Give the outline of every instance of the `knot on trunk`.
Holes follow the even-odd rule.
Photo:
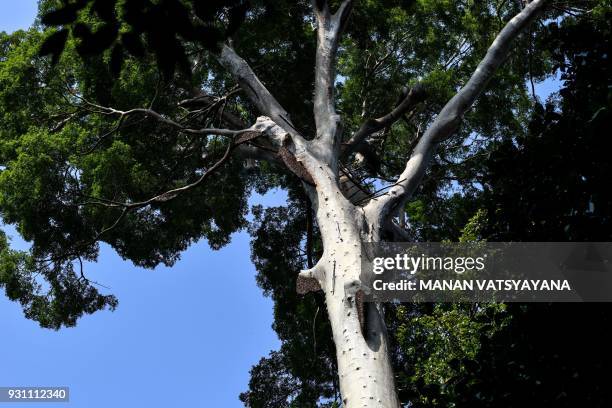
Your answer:
[[[301,271],[297,278],[296,285],[296,289],[298,294],[302,295],[306,294],[310,292],[316,292],[322,289],[320,282],[320,274],[316,265],[313,269],[305,270]]]
[[[306,183],[313,186],[315,185],[314,179],[302,163],[298,161],[292,152],[285,146],[281,146],[278,151],[278,154],[282,161],[288,169]]]
[[[298,276],[296,284],[296,289],[298,294],[302,295],[306,294],[310,292],[316,292],[322,289],[317,279],[313,278],[307,278],[300,276]]]
[[[250,130],[248,131],[242,132],[239,137],[235,140],[234,144],[238,145],[251,141],[263,135],[263,133],[259,131],[254,131]]]
[[[360,325],[361,330],[363,335],[365,335],[367,329],[366,324],[367,318],[366,313],[367,309],[365,307],[365,297],[367,290],[362,283],[358,280],[353,280],[353,281],[346,283],[344,287],[345,293],[345,301],[347,302],[347,306],[352,307],[353,303],[356,309],[358,318]]]

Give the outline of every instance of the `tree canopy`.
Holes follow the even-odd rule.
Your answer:
[[[190,244],[203,239],[215,250],[229,243],[232,233],[247,227],[253,237],[252,254],[262,291],[275,301],[275,325],[283,345],[252,369],[250,387],[240,398],[249,407],[339,406],[335,351],[324,299],[318,294],[302,296],[295,293],[297,274],[322,255],[319,228],[297,173],[273,161],[253,163],[250,147],[269,155],[279,153],[249,128],[259,117],[258,106],[223,68],[218,56],[221,42],[228,40],[290,115],[292,125],[310,140],[315,137],[313,86],[317,36],[310,1],[203,2],[179,1],[79,1],[59,3],[45,0],[40,5],[43,26],[0,36],[0,214],[4,223],[13,225],[33,247],[28,253],[11,250],[4,232],[0,236],[0,283],[9,298],[21,302],[26,316],[51,329],[75,325],[82,315],[117,306],[117,299],[90,282],[82,263],[97,260],[100,242],[108,244],[125,259],[145,268],[173,264]],[[464,119],[455,136],[443,141],[421,186],[396,219],[411,240],[610,240],[611,213],[609,141],[605,136],[610,126],[610,3],[602,0],[568,6],[554,1],[543,19],[518,38],[512,52]],[[519,1],[380,0],[358,2],[339,47],[336,105],[344,121],[344,150],[339,173],[369,197],[398,179],[410,152],[446,102],[469,79],[499,31],[524,5]],[[481,305],[474,306],[388,305],[385,313],[393,347],[391,353],[401,400],[417,406],[514,406],[531,401],[568,407],[588,400],[592,406],[605,406],[604,390],[596,377],[606,365],[589,352],[572,359],[569,344],[597,345],[590,350],[602,352],[607,337],[599,329],[608,318],[607,309],[580,308],[570,313],[563,306]],[[254,222],[246,221],[248,194],[279,187],[289,191],[287,207],[253,209]],[[562,90],[545,102],[535,94],[533,85],[561,73]],[[576,328],[572,333],[559,329],[569,315]],[[359,132],[373,135],[359,143],[350,143]],[[539,365],[526,360],[532,354],[540,355]],[[389,111],[399,114],[398,120],[388,120]]]

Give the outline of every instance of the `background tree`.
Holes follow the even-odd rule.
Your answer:
[[[232,232],[245,226],[246,196],[252,187],[261,190],[284,183],[288,173],[302,183],[295,195],[303,207],[305,263],[317,265],[293,278],[301,290],[323,288],[326,301],[310,300],[310,311],[324,306],[330,319],[313,324],[313,343],[317,332],[333,332],[334,343],[318,342],[322,358],[311,367],[335,367],[331,349],[335,348],[343,405],[397,406],[392,367],[381,305],[367,304],[365,318],[359,303],[358,261],[361,240],[405,239],[402,210],[427,171],[434,182],[422,184],[418,194],[441,190],[440,165],[475,151],[464,142],[480,135],[495,138],[511,131],[523,132],[522,121],[530,105],[525,79],[543,76],[546,59],[533,57],[532,44],[542,26],[532,26],[532,35],[521,38],[517,54],[508,54],[510,44],[543,8],[543,1],[534,1],[523,9],[517,4],[460,3],[450,12],[447,2],[367,2],[352,9],[352,1],[329,4],[317,1],[311,6],[302,2],[278,3],[275,8],[256,2],[231,42],[212,50],[185,36],[179,42],[189,63],[171,81],[159,76],[155,62],[157,43],[149,42],[151,54],[125,59],[119,71],[114,49],[87,57],[86,65],[74,55],[85,48],[82,28],[105,23],[98,12],[75,13],[71,38],[64,30],[64,51],[53,66],[37,55],[40,43],[56,34],[32,32],[3,37],[1,112],[9,119],[2,126],[0,205],[4,222],[16,224],[21,234],[33,243],[31,254],[14,253],[3,244],[2,281],[11,298],[21,300],[27,314],[48,328],[74,324],[79,315],[115,305],[116,299],[98,294],[81,270],[81,260],[96,260],[98,241],[107,242],[123,256],[142,266],[173,263],[184,248],[196,239],[206,238],[213,248],[225,244]],[[285,400],[304,405],[335,397],[336,381],[321,369],[317,385],[280,376],[272,389],[283,389]],[[288,345],[262,369],[293,365],[293,372],[304,366]],[[504,59],[499,79],[470,113],[466,113]],[[295,305],[278,278],[269,280],[271,294],[278,287],[277,301]],[[385,193],[374,193],[374,189],[384,181],[397,180]],[[40,275],[51,283],[49,294],[41,294]],[[292,234],[292,248],[301,247],[299,233]],[[251,67],[271,67],[257,78]],[[482,62],[481,58],[498,31],[502,30]],[[189,21],[205,23],[195,10]],[[338,48],[340,81],[334,75]],[[307,61],[317,60],[314,78]],[[243,397],[256,407],[255,393]],[[47,11],[53,3],[42,2],[41,9]],[[311,313],[295,308],[300,317]],[[341,108],[343,124],[334,108]],[[89,1],[79,11],[96,5]],[[301,217],[295,209],[285,214]]]
[[[456,173],[464,175],[458,182],[464,193],[435,199],[436,207],[420,200],[410,207],[415,233],[425,239],[441,239],[439,234],[446,234],[449,239],[483,239],[495,241],[609,241],[611,200],[606,184],[612,174],[606,152],[611,146],[604,129],[610,126],[610,82],[612,77],[607,59],[610,51],[610,16],[608,7],[585,15],[565,16],[560,24],[551,24],[543,34],[540,50],[551,55],[551,72],[559,72],[562,83],[560,91],[550,97],[545,106],[535,102],[525,135],[510,134],[486,148],[480,161],[462,164]],[[609,362],[604,349],[611,339],[605,328],[610,320],[610,309],[607,304],[566,305],[562,304],[509,304],[501,308],[475,310],[438,305],[427,311],[409,304],[400,309],[398,337],[402,357],[409,360],[408,369],[398,373],[415,406],[519,406],[537,403],[544,406],[567,407],[585,404],[601,407],[609,405],[610,399],[600,380]],[[430,212],[442,211],[446,213],[428,218],[441,221],[427,224],[423,209],[426,205]],[[479,208],[470,219],[465,208]],[[476,192],[468,187],[473,184],[481,186]],[[462,230],[456,226],[468,222]],[[593,77],[603,79],[594,84]]]

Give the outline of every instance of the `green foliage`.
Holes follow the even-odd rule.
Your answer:
[[[479,209],[468,221],[461,231],[462,233],[459,238],[459,242],[465,242],[482,241],[482,234],[488,223],[487,213],[484,209]]]
[[[258,272],[257,283],[274,301],[274,328],[283,344],[280,350],[263,359],[252,369],[248,392],[241,394],[241,399],[247,406],[255,408],[274,407],[314,407],[322,399],[328,400],[338,396],[336,376],[335,349],[323,298],[320,294],[299,296],[295,290],[298,271],[305,267],[306,260],[302,250],[306,220],[304,197],[292,195],[288,207],[254,208],[255,222],[249,229],[252,236],[252,258]]]
[[[11,250],[4,233],[0,234],[0,288],[23,305],[26,316],[52,329],[74,325],[81,315],[117,305],[115,297],[100,294],[88,281],[79,261],[96,261],[100,241],[110,245],[123,257],[145,267],[174,263],[186,247],[203,238],[215,249],[227,244],[232,233],[249,225],[258,285],[275,301],[274,326],[283,345],[253,368],[248,391],[240,396],[250,407],[295,407],[338,406],[334,347],[322,297],[316,295],[298,296],[294,290],[297,271],[304,268],[307,207],[296,180],[267,163],[247,173],[239,160],[230,160],[202,186],[167,201],[160,201],[124,214],[118,203],[136,203],[193,181],[223,155],[228,139],[187,134],[144,115],[120,118],[90,108],[98,104],[121,110],[150,107],[167,117],[186,119],[198,127],[219,126],[216,116],[188,116],[177,104],[201,91],[225,96],[235,85],[201,44],[175,24],[158,24],[164,4],[195,6],[196,2],[155,2],[155,18],[139,28],[124,8],[131,1],[117,2],[109,22],[94,6],[100,1],[72,2],[75,12],[54,14],[48,24],[70,25],[71,35],[52,29],[0,34],[0,215],[5,223],[13,224],[32,247],[30,253]],[[610,106],[610,51],[609,0],[588,3],[594,11],[575,18],[550,9],[544,21],[518,40],[511,54],[454,137],[443,143],[414,199],[408,204],[409,230],[415,240],[610,240],[609,150]],[[386,316],[393,343],[392,353],[402,400],[416,407],[514,406],[607,406],[600,376],[609,361],[598,357],[609,339],[600,328],[610,324],[607,309],[510,305],[387,305]],[[521,1],[367,0],[356,7],[339,53],[338,104],[345,122],[345,140],[369,117],[378,117],[393,108],[403,86],[425,85],[428,99],[395,125],[380,132],[370,145],[379,156],[380,167],[345,161],[366,187],[396,179],[412,147],[439,109],[469,77],[501,26],[518,11]],[[288,111],[295,125],[308,139],[314,136],[312,92],[315,37],[310,2],[254,0],[244,22],[232,29],[234,46]],[[246,198],[251,191],[263,192],[278,187],[289,190],[287,207],[254,210],[254,223],[246,224]],[[556,68],[562,72],[563,92],[543,107],[531,93],[529,83],[554,75]],[[222,107],[250,125],[259,113],[242,93],[226,99]],[[187,54],[194,71],[169,75]],[[42,1],[42,15],[57,7],[55,1]],[[314,227],[314,257],[319,256],[321,245]],[[588,345],[580,354],[567,345]],[[40,47],[56,57],[39,57]],[[228,16],[214,14],[225,24]],[[137,52],[141,40],[146,52]]]
[[[172,264],[187,246],[204,237],[214,249],[229,243],[231,233],[245,226],[247,184],[250,178],[244,176],[240,162],[233,161],[225,165],[221,173],[204,186],[182,195],[180,199],[156,203],[122,215],[122,208],[112,204],[144,201],[163,191],[188,184],[223,154],[227,141],[212,137],[192,136],[178,133],[172,127],[135,117],[121,119],[121,128],[113,133],[119,124],[117,117],[87,111],[85,101],[108,104],[119,109],[153,104],[155,108],[166,114],[175,114],[177,101],[185,97],[185,91],[174,84],[161,82],[155,66],[148,60],[130,60],[116,82],[100,57],[85,65],[74,53],[73,43],[69,43],[60,61],[52,67],[47,60],[37,56],[37,50],[46,35],[33,30],[9,35],[0,33],[0,112],[4,119],[0,126],[0,213],[4,222],[15,225],[22,236],[32,244],[31,257],[37,268],[50,268],[44,279],[60,279],[57,290],[64,287],[79,293],[83,301],[82,308],[93,311],[89,305],[94,289],[84,280],[74,283],[72,263],[82,260],[96,260],[99,242],[108,242],[122,257],[144,267],[153,267],[161,263]],[[48,328],[74,324],[74,313],[67,313],[64,321],[50,323],[42,308],[32,310],[26,314]],[[74,300],[76,310],[78,306],[78,295]]]
[[[45,265],[39,266],[31,255],[25,252],[10,249],[6,235],[0,230],[0,288],[4,288],[6,295],[10,300],[19,302],[23,308],[26,317],[38,321],[41,327],[58,330],[62,326],[75,326],[79,318],[84,314],[91,314],[100,310],[107,309],[114,310],[117,305],[117,300],[113,295],[101,295],[97,289],[91,286],[87,280],[75,273],[75,266],[70,263],[51,266]]]
[[[450,304],[428,305],[404,305],[397,308],[397,318],[400,322],[395,332],[398,344],[402,351],[401,359],[404,369],[399,371],[398,386],[401,397],[411,401],[416,407],[427,406],[452,406],[458,398],[454,385],[472,374],[478,365],[478,358],[483,339],[488,339],[503,329],[508,323],[510,316],[506,311],[506,306],[502,304],[478,304],[472,305]]]
[[[167,0],[156,2],[141,0],[80,0],[59,2],[46,0],[41,3],[41,23],[48,27],[60,27],[57,31],[45,39],[40,48],[40,55],[52,55],[53,61],[57,62],[70,37],[76,40],[78,53],[84,57],[99,54],[106,50],[110,50],[109,68],[117,76],[127,56],[142,57],[147,50],[154,55],[159,66],[167,78],[172,76],[177,65],[186,73],[190,72],[187,52],[179,39],[194,42],[211,51],[217,51],[221,41],[234,33],[245,18],[249,2],[238,0],[211,1]]]
[[[527,239],[534,241],[566,240],[571,241],[609,241],[612,236],[612,196],[608,187],[612,170],[608,153],[612,146],[608,133],[612,122],[612,70],[609,63],[612,31],[609,18],[582,20],[566,19],[561,26],[552,24],[549,38],[554,64],[560,71],[563,84],[558,96],[548,101],[545,106],[536,104],[530,124],[528,137],[516,138],[514,143],[507,141],[496,144],[482,171],[486,206],[491,218],[491,235],[497,240]]]
[[[427,91],[427,100],[396,125],[382,132],[377,143],[383,175],[390,179],[403,169],[407,153],[440,109],[467,80],[506,21],[518,11],[518,2],[430,1],[364,1],[356,8],[340,60],[339,69],[341,75],[346,77],[339,89],[340,106],[351,129],[362,123],[365,117],[379,117],[394,107],[402,87],[421,83]],[[546,77],[550,62],[537,41],[543,29],[535,26],[532,33],[519,39],[514,46],[511,56],[496,74],[494,83],[488,88],[465,118],[458,135],[447,141],[436,159],[440,166],[434,166],[429,172],[437,184],[435,188],[446,190],[450,186],[447,177],[452,174],[446,161],[455,161],[473,152],[477,146],[466,145],[470,136],[477,134],[492,138],[502,138],[508,135],[525,133],[524,124],[531,105],[525,79],[530,76],[536,80]]]
[[[460,173],[458,193],[437,198],[420,197],[406,207],[415,232],[425,239],[437,239],[445,233],[460,241],[482,240],[503,241],[610,241],[610,199],[608,185],[612,174],[607,153],[611,146],[606,131],[612,124],[608,114],[611,100],[610,85],[610,20],[602,14],[599,18],[577,19],[566,17],[560,25],[552,24],[544,37],[552,63],[562,72],[563,88],[544,106],[536,103],[524,134],[513,135],[488,145],[478,162],[466,162],[474,171]],[[398,356],[411,361],[398,369],[404,395],[417,407],[509,407],[538,405],[561,407],[584,405],[603,407],[609,405],[609,396],[602,386],[609,359],[604,350],[611,340],[607,327],[611,309],[604,304],[509,304],[477,307],[475,311],[460,305],[434,305],[430,311],[426,307],[404,306],[397,311],[398,329],[394,331],[400,348]],[[452,209],[472,207],[477,210],[459,212]],[[436,194],[434,190],[423,189],[426,194]]]

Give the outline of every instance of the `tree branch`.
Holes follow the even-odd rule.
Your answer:
[[[186,127],[172,119],[168,118],[157,112],[151,109],[145,108],[136,108],[125,111],[118,110],[111,107],[107,107],[96,104],[81,98],[86,104],[96,109],[94,112],[106,115],[118,115],[122,119],[128,116],[136,114],[142,114],[146,116],[150,116],[163,123],[174,127],[183,132],[191,134],[217,135],[222,136],[236,136],[245,131],[243,130],[236,130],[213,128],[202,128],[198,129]]]
[[[254,134],[249,136],[241,136],[235,141],[231,141],[228,145],[223,156],[203,173],[196,181],[181,187],[169,190],[143,201],[137,202],[119,202],[102,198],[97,198],[79,205],[95,204],[111,208],[120,208],[121,212],[112,224],[96,233],[94,237],[88,240],[79,243],[75,245],[69,250],[60,255],[49,259],[50,262],[55,262],[79,256],[79,250],[97,242],[105,235],[119,226],[128,213],[137,209],[143,208],[155,203],[165,202],[174,199],[182,193],[193,189],[201,184],[212,175],[215,171],[229,160],[232,151],[241,144],[256,137]],[[249,129],[241,131],[244,133],[253,131]]]
[[[396,184],[388,190],[386,194],[370,202],[366,207],[366,211],[376,216],[380,225],[384,224],[385,219],[389,216],[396,213],[397,208],[403,206],[417,188],[430,162],[436,147],[439,143],[452,135],[457,129],[465,113],[484,89],[496,70],[509,54],[511,43],[534,19],[543,10],[546,0],[533,0],[523,10],[508,22],[495,39],[484,57],[467,83],[443,108],[417,144]]]
[[[389,113],[379,118],[366,120],[361,126],[344,145],[342,152],[342,157],[347,157],[352,153],[359,150],[362,143],[372,134],[390,126],[400,119],[406,113],[411,110],[419,103],[425,99],[425,91],[422,85],[417,85],[405,93],[404,97],[396,107]]]
[[[98,237],[116,226],[127,213],[132,210],[146,207],[154,203],[158,203],[170,201],[178,196],[182,193],[191,190],[200,185],[216,171],[220,167],[228,161],[233,150],[241,144],[248,142],[240,138],[237,141],[229,143],[222,157],[210,167],[195,181],[184,186],[168,190],[162,193],[145,200],[136,202],[117,202],[112,200],[100,199],[96,202],[88,202],[84,204],[97,204],[112,207],[123,208],[123,213],[111,227],[105,228],[102,232],[98,234]],[[242,133],[251,132],[251,130],[243,130]]]
[[[259,137],[264,135],[268,136],[271,140],[276,141],[279,137],[279,133],[284,133],[270,118],[264,117],[260,117],[254,125],[250,128],[237,131],[233,131],[237,137],[232,140],[228,145],[223,156],[203,173],[197,180],[184,186],[168,190],[149,199],[137,202],[118,202],[111,200],[97,198],[95,202],[88,202],[84,204],[96,204],[111,207],[123,208],[128,211],[145,207],[153,203],[164,202],[174,199],[179,195],[200,185],[216,170],[229,160],[231,153],[235,150]],[[257,153],[261,154],[265,149],[252,150],[246,149],[242,153],[249,152],[253,154]]]
[[[279,126],[292,136],[296,144],[305,144],[304,139],[293,125],[287,112],[261,82],[257,76],[245,60],[238,55],[230,46],[224,45],[218,59],[222,66],[226,68],[234,77],[252,102],[253,102],[260,112],[269,117]]]
[[[194,90],[195,97],[183,100],[179,102],[178,106],[188,110],[190,114],[196,114],[203,113],[208,114],[212,112],[221,122],[235,129],[240,129],[248,127],[237,115],[224,109],[225,104],[230,96],[231,96],[241,89],[238,85],[237,87],[221,97],[205,94],[199,89]],[[198,108],[196,111],[192,110],[189,108]]]
[[[235,155],[243,159],[250,159],[262,161],[266,161],[271,163],[282,164],[277,155],[276,151],[271,149],[267,149],[262,146],[257,146],[253,144],[242,144],[237,146],[235,150]]]
[[[210,167],[195,181],[184,186],[168,190],[149,199],[137,202],[123,202],[97,197],[87,197],[91,200],[77,204],[81,206],[88,205],[100,205],[105,207],[121,209],[120,213],[109,226],[104,227],[91,238],[76,244],[69,250],[57,256],[52,256],[39,262],[59,262],[70,258],[79,256],[79,251],[99,241],[105,235],[119,226],[128,213],[134,210],[146,207],[154,203],[165,202],[176,198],[182,193],[197,187],[205,181],[218,169],[229,160],[233,151],[240,151],[245,147],[255,147],[246,145],[265,133],[273,140],[277,139],[280,133],[285,134],[275,123],[266,117],[260,117],[252,127],[237,132],[237,137],[229,143],[222,157]],[[258,155],[267,149],[246,149],[243,153]],[[274,153],[270,153],[271,160],[278,161]]]
[[[333,150],[338,147],[341,130],[340,118],[335,111],[334,94],[336,75],[336,64],[338,43],[351,11],[353,0],[344,0],[334,15],[330,13],[327,1],[313,0],[313,6],[317,20],[318,27],[317,32],[318,39],[317,44],[314,95],[314,114],[317,131],[317,139],[321,140],[325,145],[332,146]]]

